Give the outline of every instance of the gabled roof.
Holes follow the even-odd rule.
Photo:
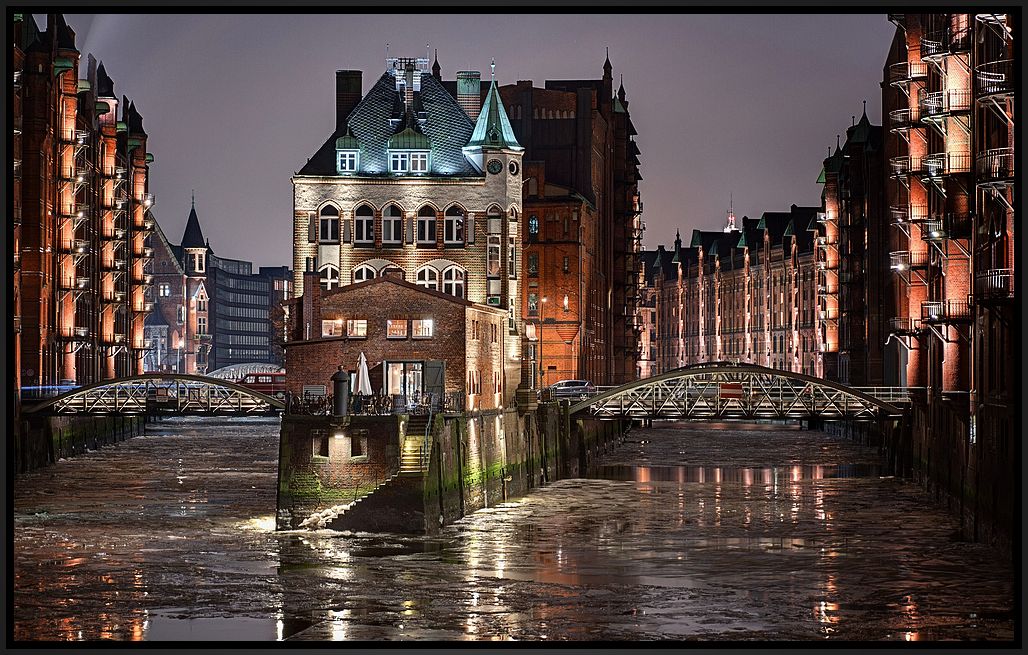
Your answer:
[[[342,286],[330,291],[321,291],[321,298],[322,306],[334,299],[343,300],[342,296],[346,296],[348,292],[370,286],[389,284],[442,299],[461,306],[498,313],[506,314],[506,310],[477,303],[437,290],[421,286],[394,276],[382,275],[373,279]],[[382,291],[382,298],[389,298],[389,291]]]
[[[156,235],[161,244],[171,252],[175,267],[178,273],[184,275],[185,271],[183,267],[183,252],[181,246],[177,246],[169,242],[159,222],[160,221],[154,220],[154,229],[153,234]]]
[[[359,175],[388,175],[388,153],[390,139],[407,128],[427,139],[431,155],[431,176],[476,176],[480,175],[465,157],[461,149],[469,140],[474,128],[471,120],[439,80],[429,74],[420,72],[420,90],[413,92],[413,107],[409,108],[410,119],[401,94],[397,91],[393,74],[385,72],[352,111],[346,121],[346,129],[337,131],[330,135],[299,171],[299,175],[333,176],[337,175],[335,155],[337,140],[342,138],[345,149],[360,149]],[[414,120],[414,128],[409,124],[408,120]]]
[[[499,95],[495,80],[493,80],[488,91],[467,147],[481,147],[523,150],[522,146],[518,143]]]

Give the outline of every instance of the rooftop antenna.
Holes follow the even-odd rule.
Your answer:
[[[494,82],[495,76],[495,58],[492,58],[491,63],[491,78]]]
[[[194,209],[195,209],[195,190],[194,188],[191,192],[192,198],[191,204]]]

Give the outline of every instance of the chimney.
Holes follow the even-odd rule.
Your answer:
[[[348,116],[360,101],[362,96],[362,72],[358,70],[337,70],[336,75],[336,132],[346,132],[346,120]]]
[[[479,71],[459,71],[457,74],[457,99],[458,103],[474,121],[477,119],[481,109],[481,75]]]

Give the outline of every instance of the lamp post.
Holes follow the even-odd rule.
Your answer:
[[[183,340],[181,336],[177,339],[177,349],[176,368],[176,372],[180,373],[184,373],[184,367],[182,359]]]
[[[543,330],[545,318],[545,307],[548,300],[547,296],[543,296],[541,299],[541,305],[539,309],[540,314],[539,323],[539,332],[538,336],[539,342],[539,355],[538,357],[540,373],[540,388],[545,388],[545,370],[543,362],[544,338],[544,332]]]

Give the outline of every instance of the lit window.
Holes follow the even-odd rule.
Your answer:
[[[367,319],[351,319],[347,321],[347,336],[350,338],[367,338]]]
[[[426,266],[419,270],[416,277],[416,285],[434,290],[438,290],[438,272],[433,268]]]
[[[412,322],[412,337],[416,339],[423,339],[433,337],[433,319],[414,319]]]
[[[368,265],[362,265],[353,271],[353,277],[354,283],[361,282],[373,279],[376,277],[376,272],[374,268]]]
[[[389,319],[387,322],[387,339],[405,339],[407,336],[407,321],[404,319]]]
[[[337,208],[331,205],[323,207],[320,213],[320,227],[319,236],[322,243],[330,242],[335,243],[339,241],[339,212]]]
[[[528,316],[538,316],[538,303],[539,301],[537,293],[528,293]]]
[[[410,154],[410,172],[415,173],[428,173],[428,152],[415,152]]]
[[[354,172],[357,170],[358,156],[358,151],[337,151],[337,168],[339,173],[348,172]]]
[[[434,244],[436,240],[436,211],[430,206],[426,206],[419,209],[417,224],[417,240],[419,244]]]
[[[443,292],[461,298],[465,298],[465,271],[457,266],[451,266],[444,271],[443,278]]]
[[[361,205],[355,212],[355,230],[354,241],[358,244],[368,244],[374,242],[374,213],[371,207],[367,205]]]
[[[339,285],[339,276],[338,269],[333,266],[327,266],[320,271],[320,282],[322,287],[328,292]]]
[[[456,206],[452,206],[446,210],[444,228],[444,241],[448,244],[461,244],[464,240],[464,215],[460,207]]]
[[[399,208],[394,205],[388,205],[383,212],[383,244],[390,245],[399,245],[402,241],[402,213]]]
[[[568,273],[570,269],[570,260],[568,256],[564,256],[563,259],[563,271],[564,273]]]
[[[487,260],[487,275],[490,277],[499,277],[500,273],[500,252],[501,244],[499,235],[491,235],[488,237]]]
[[[327,320],[323,319],[322,322],[322,337],[338,337],[343,336],[343,323],[342,319]]]
[[[161,283],[158,287],[158,292],[160,297],[170,297],[171,293],[170,284],[166,283]]]
[[[392,152],[390,158],[390,171],[395,173],[408,171],[409,165],[409,154],[406,152]]]
[[[528,224],[529,232],[530,235],[537,235],[539,231],[539,221],[537,216],[533,214],[530,216]]]

